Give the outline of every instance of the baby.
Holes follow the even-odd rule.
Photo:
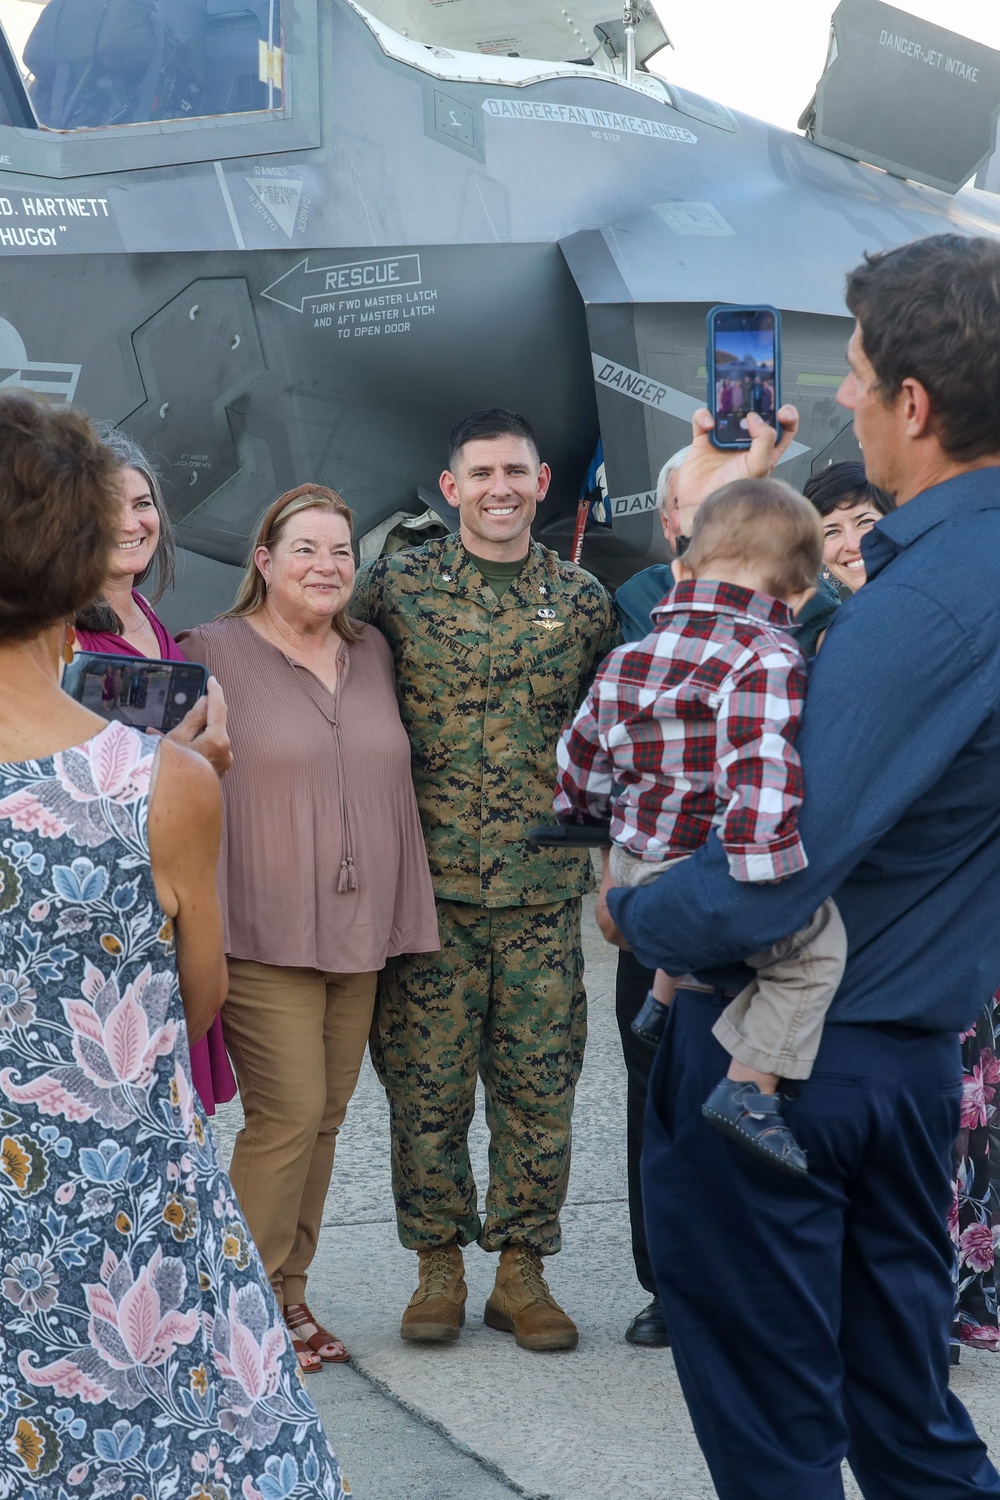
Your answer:
[[[605,878],[610,885],[643,885],[702,845],[714,830],[722,841],[734,880],[766,883],[787,878],[808,864],[797,827],[803,776],[795,747],[806,683],[803,657],[789,632],[795,613],[812,597],[822,561],[822,528],[815,508],[786,484],[772,480],[742,480],[728,484],[702,502],[686,553],[672,565],[676,586],[652,612],[653,630],[644,640],[612,651],[558,748],[559,779],[555,808],[561,822],[610,818],[611,847]],[[782,1117],[779,1081],[808,1078],[817,1053],[824,1017],[843,975],[847,940],[836,906],[827,900],[804,929],[748,961],[757,977],[723,1012],[712,1031],[732,1057],[728,1072],[702,1108],[709,1122],[765,1160],[797,1176],[807,1172],[805,1155]],[[668,1006],[677,985],[658,970],[651,998]]]

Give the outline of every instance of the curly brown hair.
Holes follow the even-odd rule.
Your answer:
[[[0,394],[0,625],[0,641],[28,640],[61,620],[74,617],[79,608],[94,596],[103,581],[119,523],[116,461],[96,436],[85,416],[70,408],[54,408],[24,392]]]

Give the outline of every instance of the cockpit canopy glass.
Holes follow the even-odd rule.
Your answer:
[[[280,0],[0,0],[0,21],[9,49],[21,72],[38,125],[62,131],[280,109],[282,105],[282,48]]]

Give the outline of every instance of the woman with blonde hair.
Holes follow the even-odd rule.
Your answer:
[[[308,1269],[315,1253],[338,1132],[357,1081],[373,1013],[377,974],[389,956],[438,949],[434,899],[410,772],[410,747],[398,713],[390,648],[378,630],[351,619],[348,609],[355,574],[351,513],[339,494],[311,483],[280,496],[263,516],[235,604],[221,619],[191,631],[183,642],[188,659],[202,661],[221,682],[227,701],[235,765],[224,781],[225,825],[220,879],[230,981],[222,1020],[246,1115],[229,1170],[306,1373],[349,1357],[342,1343],[316,1320],[305,1301]]]

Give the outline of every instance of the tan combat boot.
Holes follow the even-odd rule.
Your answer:
[[[485,1308],[484,1321],[489,1327],[514,1333],[518,1346],[534,1351],[566,1350],[576,1347],[579,1335],[576,1326],[555,1301],[542,1274],[540,1256],[527,1246],[519,1245],[502,1250],[495,1285]]]
[[[468,1293],[464,1277],[464,1263],[461,1248],[454,1242],[447,1245],[419,1251],[419,1283],[402,1317],[400,1333],[404,1340],[433,1343],[456,1341],[465,1320],[465,1305]]]

